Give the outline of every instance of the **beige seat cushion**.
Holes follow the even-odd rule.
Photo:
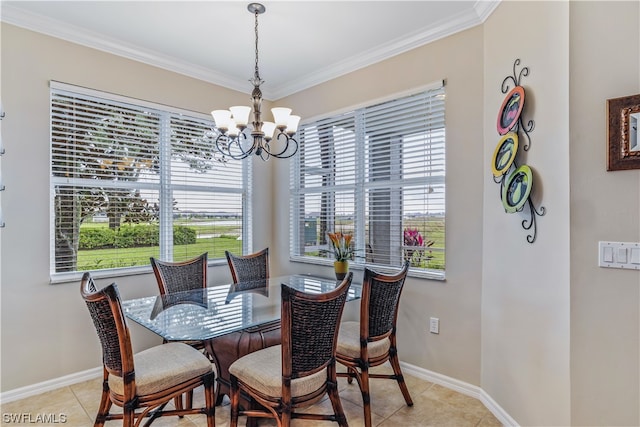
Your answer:
[[[282,380],[281,345],[275,345],[246,355],[234,362],[229,368],[230,373],[246,384],[264,394],[274,397],[281,397],[282,393]],[[301,378],[296,378],[291,381],[291,389],[292,397],[299,397],[315,391],[322,387],[325,383],[327,379],[327,369],[325,368],[317,373]]]
[[[351,358],[360,358],[360,323],[355,321],[349,321],[341,323],[338,336],[337,354]],[[369,358],[374,358],[383,355],[388,352],[391,344],[390,340],[387,338],[377,341],[368,343],[368,354]]]
[[[186,344],[176,342],[161,345],[145,350],[134,355],[135,379],[137,391],[137,395],[153,394],[205,374],[212,370],[212,364],[202,353]],[[109,375],[109,388],[117,394],[124,394],[124,383],[121,377]]]

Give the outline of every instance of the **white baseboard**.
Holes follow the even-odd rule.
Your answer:
[[[1,393],[0,394],[0,403],[7,403],[26,398],[46,392],[93,379],[102,377],[103,367],[99,367],[53,379]]]
[[[437,384],[460,393],[477,399],[505,426],[519,427],[518,423],[485,392],[484,390],[477,386],[422,368],[409,364],[401,362],[403,372],[424,380]]]
[[[505,411],[483,390],[479,387],[432,371],[409,364],[401,362],[402,368],[405,373],[416,377],[442,386],[460,393],[477,399],[483,403],[503,425],[508,426],[518,427],[517,422]],[[8,391],[0,394],[0,403],[7,403],[22,399],[67,386],[97,378],[102,376],[102,367],[95,368],[39,383]]]

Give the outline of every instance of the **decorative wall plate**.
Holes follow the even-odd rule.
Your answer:
[[[502,202],[506,212],[511,213],[521,210],[528,199],[530,194],[533,182],[532,173],[530,167],[526,165],[522,165],[509,175],[502,190]]]
[[[491,164],[493,173],[495,177],[500,177],[506,173],[514,162],[518,149],[518,135],[513,132],[509,132],[501,138],[497,145],[493,155],[493,159]]]
[[[499,112],[497,119],[497,130],[500,135],[504,135],[512,129],[516,125],[524,107],[525,94],[523,86],[516,86],[509,92],[504,100]]]

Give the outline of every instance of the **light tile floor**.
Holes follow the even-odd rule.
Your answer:
[[[373,425],[379,427],[415,426],[492,427],[502,425],[480,401],[433,383],[405,375],[406,380],[414,403],[414,407],[407,407],[395,381],[376,379],[371,380],[371,401]],[[52,426],[59,427],[63,425],[75,427],[91,427],[99,404],[101,389],[101,378],[65,387],[25,399],[1,405],[2,418],[0,422],[3,427],[18,424],[7,417],[13,414],[30,414],[30,421],[24,421],[37,427]],[[348,384],[345,378],[339,378],[339,388],[342,403],[350,426],[363,426],[363,418],[361,396],[356,383]],[[156,420],[152,425],[156,427],[206,427],[206,418],[202,415],[192,415],[181,419],[174,417],[164,417]],[[229,427],[229,406],[227,402],[216,410],[216,426],[221,427]],[[59,417],[50,423],[35,422],[39,414],[51,415],[64,414],[65,424],[61,423]],[[294,420],[292,426],[328,426],[337,424],[329,422]],[[308,409],[309,412],[331,412],[330,402],[327,399]],[[199,389],[194,397],[194,405],[203,405],[203,391]],[[260,426],[276,426],[274,420],[261,420]],[[121,425],[121,421],[106,422],[106,427]],[[242,416],[239,424],[244,426],[245,420]]]

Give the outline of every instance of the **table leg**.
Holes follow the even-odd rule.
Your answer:
[[[207,352],[213,359],[216,366],[217,376],[216,399],[216,405],[220,405],[225,394],[230,395],[230,380],[229,367],[234,361],[247,354],[271,346],[281,344],[280,320],[278,320],[236,332],[205,341],[205,347]],[[240,402],[242,407],[249,408],[256,403],[249,400],[246,396],[242,396]]]

